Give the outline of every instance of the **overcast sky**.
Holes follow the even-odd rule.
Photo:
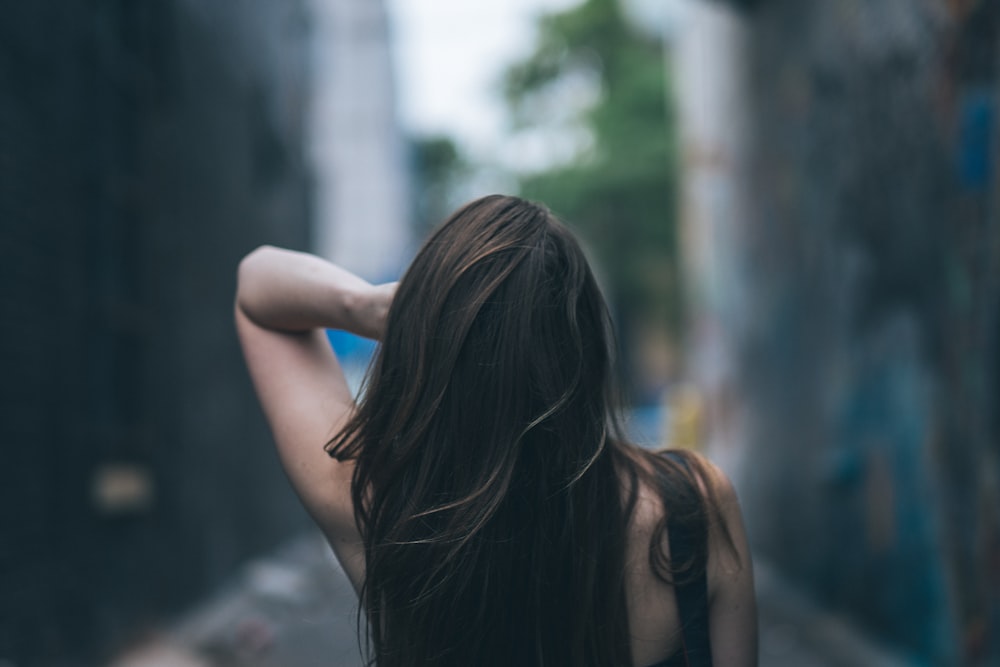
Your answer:
[[[534,39],[533,20],[539,13],[567,8],[579,4],[579,0],[387,0],[393,37],[401,118],[407,130],[420,134],[446,133],[456,138],[475,156],[483,157],[495,152],[501,140],[503,128],[502,102],[496,92],[496,84],[504,67],[530,51]]]

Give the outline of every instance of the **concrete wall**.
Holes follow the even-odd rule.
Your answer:
[[[997,161],[1000,120],[1000,6],[992,2],[806,2],[771,0],[739,15],[748,36],[744,57],[731,59],[744,98],[721,112],[746,128],[744,151],[722,155],[726,178],[741,205],[729,209],[729,220],[701,226],[697,215],[688,215],[688,232],[725,262],[695,262],[693,285],[720,285],[716,296],[695,306],[694,359],[724,368],[694,373],[726,380],[707,387],[716,420],[742,464],[738,478],[756,550],[829,608],[842,611],[871,633],[927,665],[990,664],[1000,658],[1000,423],[1000,217]],[[718,201],[697,192],[688,184],[687,195],[718,211]],[[706,339],[724,352],[704,354]]]
[[[6,6],[0,25],[0,351],[0,452],[0,659],[16,665],[94,664],[95,656],[133,637],[227,576],[239,562],[307,525],[278,467],[238,353],[230,316],[236,263],[243,254],[261,242],[308,247],[310,186],[303,145],[307,84],[307,17],[300,2],[172,0],[73,2],[40,1]]]

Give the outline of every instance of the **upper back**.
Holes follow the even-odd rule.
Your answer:
[[[658,662],[674,654],[680,647],[680,621],[673,586],[666,583],[654,572],[650,559],[650,547],[656,527],[664,518],[660,496],[645,483],[641,483],[627,535],[625,585],[634,665],[640,667]],[[664,534],[664,547],[669,550],[668,537]]]

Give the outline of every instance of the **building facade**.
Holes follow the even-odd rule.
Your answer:
[[[4,311],[0,337],[0,452],[0,662],[18,665],[88,665],[159,624],[234,574],[241,563],[309,525],[280,469],[242,362],[231,322],[238,259],[262,242],[310,250],[332,225],[365,225],[344,208],[318,232],[315,212],[351,198],[343,189],[319,196],[337,177],[317,177],[309,144],[313,139],[314,39],[344,36],[317,29],[321,6],[305,2],[166,0],[105,0],[89,3],[31,2],[7,7],[0,25],[0,300]],[[335,49],[334,67],[349,68],[351,59],[383,58],[389,47],[380,2],[366,2],[375,13],[363,53]],[[384,91],[392,83],[387,68],[370,71],[366,84]],[[367,179],[378,180],[378,166],[363,171]],[[349,125],[359,118],[347,115],[336,122]]]
[[[723,61],[719,95],[703,95],[718,126],[702,133],[704,118],[690,110],[684,117],[686,232],[690,246],[695,374],[706,388],[722,460],[733,459],[756,551],[828,608],[847,614],[863,629],[922,664],[981,665],[1000,660],[1000,422],[1000,177],[997,170],[1000,86],[1000,5],[992,2],[802,2],[765,0],[753,3],[703,3],[702,11],[725,15],[702,22],[701,50],[678,48],[676,66],[696,76],[703,63]]]

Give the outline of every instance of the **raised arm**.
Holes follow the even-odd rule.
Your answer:
[[[343,269],[315,256],[266,246],[249,253],[239,265],[235,312],[236,328],[254,387],[274,436],[282,465],[305,507],[324,531],[356,586],[361,579],[361,546],[354,520],[350,489],[353,465],[338,462],[326,455],[324,444],[344,425],[353,407],[353,400],[340,366],[324,334],[323,328],[340,329],[378,340],[381,336],[395,285],[374,286]]]
[[[275,331],[289,333],[303,332],[318,328],[342,329],[375,340],[381,339],[385,319],[395,288],[395,283],[374,286],[344,269],[313,255],[263,245],[249,254],[239,263],[236,307],[257,326]]]

